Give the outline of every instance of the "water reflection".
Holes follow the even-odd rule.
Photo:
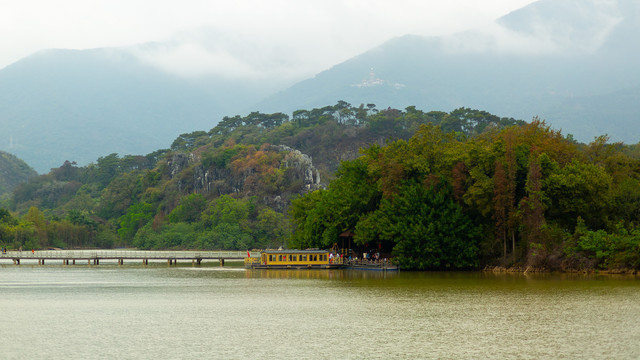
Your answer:
[[[358,270],[346,270],[342,269],[338,270],[333,269],[323,270],[309,270],[305,269],[297,270],[269,269],[270,270],[260,269],[254,269],[252,270],[247,270],[245,276],[247,278],[291,279],[305,279],[328,280],[363,279],[387,279],[394,278],[399,276],[399,272],[372,271]]]

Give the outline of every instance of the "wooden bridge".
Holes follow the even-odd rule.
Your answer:
[[[192,264],[200,265],[203,260],[207,260],[218,261],[222,267],[225,260],[240,260],[247,257],[247,251],[155,251],[133,250],[38,250],[34,251],[8,251],[0,253],[0,263],[4,260],[11,260],[15,265],[19,265],[25,260],[33,262],[37,261],[38,265],[45,265],[45,263],[56,263],[61,261],[63,265],[76,264],[76,261],[87,261],[87,264],[99,265],[101,261],[116,261],[118,265],[123,265],[125,261],[141,261],[142,264],[148,265],[149,260],[156,261],[160,260],[167,261],[168,265],[177,265],[177,261],[191,261]],[[250,252],[251,257],[260,257],[259,252]]]

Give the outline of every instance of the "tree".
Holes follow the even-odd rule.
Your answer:
[[[545,223],[544,212],[545,211],[543,201],[544,195],[542,190],[541,167],[537,158],[531,160],[527,177],[526,190],[527,194],[520,202],[520,210],[522,214],[523,235],[527,243],[529,263],[535,265],[538,261],[535,256],[540,257],[540,254],[534,254],[530,249],[536,248],[547,251],[542,229]]]
[[[98,158],[96,164],[92,164],[87,168],[91,181],[98,182],[101,186],[103,188],[108,185],[111,180],[119,173],[120,167],[119,159],[117,153],[113,153],[107,156]]]
[[[496,161],[495,171],[493,179],[494,191],[494,213],[493,211],[494,226],[497,242],[503,244],[503,261],[506,260],[507,252],[507,241],[508,219],[508,215],[510,208],[509,200],[510,200],[508,181],[504,166],[501,161]]]
[[[208,142],[209,138],[209,134],[204,131],[195,131],[191,133],[185,133],[178,136],[174,141],[171,146],[171,150],[178,151],[188,151],[194,148],[204,145]]]
[[[381,230],[380,239],[395,242],[393,253],[401,267],[423,270],[428,269],[454,269],[475,268],[478,264],[478,246],[479,230],[462,211],[459,205],[455,203],[450,185],[441,180],[431,185],[409,180],[402,185],[398,195],[391,199],[383,199],[379,210],[375,216]]]
[[[172,210],[168,217],[170,222],[174,223],[179,222],[183,222],[192,223],[200,220],[201,214],[205,209],[207,205],[207,201],[203,195],[198,193],[192,193],[180,199],[180,204],[176,208]]]
[[[612,185],[612,178],[602,167],[574,160],[574,161],[543,180],[543,189],[549,201],[548,210],[549,217],[554,219],[559,224],[567,229],[575,228],[578,217],[582,217],[589,229],[602,229],[609,224],[608,214],[612,213],[610,190]]]
[[[128,208],[126,214],[122,215],[119,220],[119,228],[117,232],[120,237],[126,241],[133,239],[137,231],[149,222],[153,217],[153,210],[152,205],[143,202],[132,205]]]
[[[33,225],[37,239],[39,247],[46,247],[50,244],[48,243],[47,228],[47,222],[44,213],[35,207],[31,207],[27,213],[23,218],[24,221]]]

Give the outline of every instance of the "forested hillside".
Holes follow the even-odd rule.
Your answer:
[[[510,127],[500,131],[487,131],[475,137],[462,137],[454,133],[446,133],[431,124],[420,127],[411,139],[368,148],[360,158],[342,163],[336,178],[326,189],[314,192],[293,201],[291,215],[296,228],[290,245],[300,247],[329,247],[342,232],[352,230],[356,246],[391,253],[402,267],[416,269],[470,269],[488,265],[527,269],[576,270],[600,268],[615,269],[640,269],[640,164],[637,147],[608,143],[604,136],[587,145],[579,144],[551,129],[538,119],[530,124]]]
[[[70,162],[15,188],[0,221],[0,243],[9,247],[136,247],[144,249],[243,249],[280,247],[330,247],[341,240],[340,234],[351,233],[357,250],[376,249],[410,269],[466,269],[492,265],[553,269],[640,268],[640,148],[610,143],[602,136],[586,146],[534,119],[532,123],[499,117],[483,111],[461,108],[450,113],[421,111],[415,108],[377,110],[374,104],[354,106],[342,101],[333,106],[293,112],[292,116],[280,113],[224,117],[214,129],[179,135],[170,148],[142,156],[107,155],[82,168]]]
[[[14,189],[19,183],[28,181],[30,178],[38,176],[37,175],[36,171],[23,161],[15,156],[0,150],[0,196],[3,196]]]
[[[3,221],[1,242],[11,247],[91,247],[134,246],[142,248],[177,248],[232,249],[261,248],[285,245],[291,231],[287,213],[291,200],[299,195],[324,187],[333,176],[341,161],[352,160],[359,156],[359,148],[375,144],[384,145],[387,140],[409,139],[421,124],[432,123],[439,124],[446,130],[470,135],[525,122],[498,117],[482,111],[459,109],[450,113],[426,112],[410,107],[403,111],[394,109],[378,111],[373,104],[356,106],[340,102],[333,106],[293,112],[292,117],[282,113],[267,114],[253,113],[246,116],[224,117],[214,129],[179,135],[169,149],[142,156],[120,156],[112,154],[99,158],[95,163],[81,167],[69,162],[16,188],[11,199],[4,204],[13,213]]]

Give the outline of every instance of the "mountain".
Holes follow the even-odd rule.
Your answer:
[[[573,131],[562,131],[566,133],[579,134],[583,137],[587,134],[597,136],[594,134],[608,135],[612,140],[635,144],[640,142],[640,105],[640,86],[600,95],[580,97],[568,99],[563,102],[548,108],[545,113],[547,119],[553,119],[553,123],[556,128]]]
[[[37,172],[24,162],[13,155],[0,150],[0,196],[13,190],[17,185],[37,176]]]
[[[0,148],[16,154],[42,173],[59,166],[66,160],[86,164],[109,153],[130,154],[145,154],[160,148],[167,148],[179,133],[212,128],[222,116],[264,96],[258,85],[249,80],[244,81],[217,76],[190,78],[173,75],[141,60],[129,49],[95,49],[91,50],[48,50],[37,53],[0,70],[0,125],[3,130]]]
[[[255,106],[262,111],[294,111],[343,100],[353,104],[372,103],[381,108],[392,107],[401,109],[411,105],[426,109],[448,111],[462,106],[486,110],[492,113],[528,120],[537,115],[565,133],[572,133],[577,140],[587,142],[607,132],[612,139],[632,143],[640,141],[639,103],[640,69],[640,49],[634,44],[640,35],[640,2],[625,0],[541,0],[509,14],[486,27],[448,36],[437,37],[405,36],[391,40],[374,49],[333,67],[268,98]]]
[[[179,134],[213,128],[223,116],[248,113],[252,111],[291,113],[295,110],[317,108],[343,100],[354,105],[374,104],[380,109],[415,106],[419,109],[449,111],[462,107],[485,110],[500,116],[529,120],[538,116],[584,143],[606,132],[613,140],[636,144],[640,139],[639,107],[640,49],[635,45],[640,35],[640,2],[627,0],[541,0],[505,16],[485,27],[448,36],[426,37],[411,35],[396,38],[288,88],[294,78],[282,79],[286,69],[295,68],[298,75],[303,72],[295,56],[253,44],[247,39],[234,39],[210,31],[172,42],[144,44],[130,48],[111,48],[87,50],[45,50],[0,69],[0,149],[15,154],[43,174],[69,161],[84,165],[108,154],[146,154],[160,148],[168,148]],[[199,47],[200,36],[207,41]]]

